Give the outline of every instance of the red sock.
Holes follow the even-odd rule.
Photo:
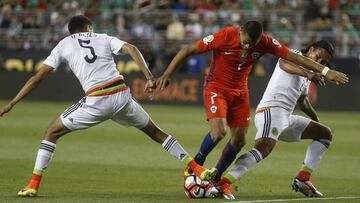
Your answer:
[[[311,173],[304,171],[299,171],[298,176],[297,174],[296,178],[302,181],[308,181],[310,178]]]
[[[38,190],[38,188],[39,188],[42,176],[36,174],[32,174],[32,177],[30,181],[26,187],[29,188],[33,189]]]
[[[232,183],[230,180],[225,177],[222,177],[219,183],[219,185],[224,186],[222,185],[228,184],[226,185],[231,185]]]

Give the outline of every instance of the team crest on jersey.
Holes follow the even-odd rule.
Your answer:
[[[243,58],[247,56],[248,55],[247,51],[243,50],[242,50],[239,55],[239,56]]]
[[[273,135],[276,135],[274,136],[278,135],[278,129],[276,127],[272,128],[272,131],[271,131]]]
[[[214,36],[212,35],[208,35],[207,37],[203,38],[203,42],[206,46],[207,45],[214,40]]]
[[[217,111],[217,106],[213,105],[210,107],[210,111],[213,113],[216,113]]]
[[[273,44],[277,45],[275,46],[281,47],[281,43],[280,45],[279,41],[277,41],[277,40],[273,38],[272,40]]]
[[[252,58],[252,59],[256,59],[259,58],[260,54],[261,53],[255,52],[254,52],[251,54]]]

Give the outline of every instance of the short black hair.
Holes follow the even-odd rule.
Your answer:
[[[303,52],[304,54],[308,52],[311,47],[318,48],[322,48],[326,50],[332,57],[334,53],[334,47],[329,41],[325,40],[321,40],[319,41],[318,41],[308,46],[306,49],[302,50],[302,54]]]
[[[83,15],[79,15],[77,16],[73,16],[70,20],[68,25],[68,29],[70,33],[71,34],[75,34],[73,33],[84,31],[82,30],[86,29],[86,26],[92,26],[92,23],[90,19]]]
[[[252,40],[257,40],[261,36],[263,31],[263,27],[261,23],[257,21],[247,21],[242,27],[242,28],[249,36]]]

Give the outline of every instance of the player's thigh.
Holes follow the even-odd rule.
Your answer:
[[[243,92],[241,95],[237,96],[233,96],[233,97],[228,105],[227,118],[227,122],[230,128],[232,128],[249,127],[250,123],[250,107],[249,96],[248,92]]]
[[[138,102],[131,98],[132,99],[129,99],[125,106],[114,115],[111,119],[116,122],[126,127],[130,127],[131,126],[141,129],[145,128],[148,124],[150,120],[150,116],[149,115],[142,107]]]
[[[276,140],[278,140],[279,135],[288,127],[289,123],[290,112],[282,108],[269,108],[255,114],[255,125],[257,129],[257,134],[256,132],[255,140],[262,138],[270,138]]]
[[[108,119],[112,113],[112,107],[113,105],[108,97],[104,97],[98,96],[100,97],[85,97],[64,111],[60,116],[61,121],[66,128],[72,131],[84,129],[91,127],[104,121]]]
[[[302,139],[301,137],[303,133],[309,125],[311,122],[312,121],[308,118],[301,116],[295,115],[291,115],[290,118],[290,122],[288,127],[280,134],[279,139],[279,140],[287,142],[296,142],[301,140]]]
[[[309,139],[318,140],[323,139],[332,140],[332,136],[331,129],[328,127],[318,122],[312,121],[309,122],[309,123],[303,131],[301,135],[301,139]]]
[[[223,94],[219,89],[213,88],[204,88],[203,93],[204,106],[206,111],[207,116],[207,120],[209,120],[213,118],[226,118],[227,110],[227,103],[226,99]]]

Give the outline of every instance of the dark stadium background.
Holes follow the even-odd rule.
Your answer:
[[[351,82],[347,85],[335,88],[331,84],[324,88],[313,87],[311,93],[313,102],[318,109],[331,110],[360,110],[360,94],[356,94],[360,85],[360,66],[359,62],[360,54],[360,2],[355,0],[292,0],[288,1],[282,0],[212,0],[201,1],[183,0],[174,1],[166,0],[110,0],[106,1],[92,0],[73,1],[69,0],[3,0],[0,4],[0,83],[7,86],[0,95],[0,99],[10,99],[31,74],[32,75],[59,40],[68,35],[66,22],[72,15],[84,14],[92,19],[95,24],[95,32],[102,32],[118,37],[139,47],[154,74],[158,77],[170,62],[180,48],[224,27],[230,25],[239,25],[247,20],[255,19],[262,22],[266,31],[291,48],[304,48],[311,43],[320,39],[330,40],[335,46],[335,57],[330,64],[337,69],[348,74]],[[208,53],[189,58],[173,79],[173,86],[167,92],[158,94],[152,104],[170,104],[201,105],[202,79],[208,68],[210,57]],[[83,94],[81,88],[71,75],[66,67],[60,69],[60,73],[51,77],[44,85],[27,99],[46,100],[76,101]],[[271,56],[266,56],[261,58],[259,62],[254,68],[250,78],[251,101],[253,108],[260,99],[277,59]],[[127,83],[135,90],[135,97],[142,102],[149,102],[139,89],[142,77],[136,64],[127,57],[117,57],[118,69],[125,75]]]

